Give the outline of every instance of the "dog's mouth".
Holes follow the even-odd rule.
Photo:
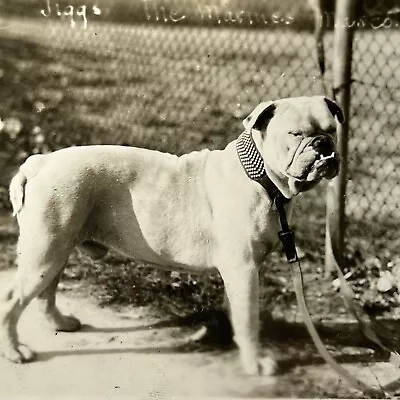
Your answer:
[[[320,154],[307,172],[306,181],[313,181],[321,178],[330,179],[334,178],[338,174],[339,168],[339,160],[337,154],[333,150],[330,155],[326,155]]]
[[[318,138],[311,140],[303,147],[298,149],[292,161],[287,169],[288,175],[299,181],[313,182],[321,180],[322,178],[331,179],[337,175],[339,171],[339,157],[337,152],[335,152],[333,141],[324,137],[322,139]]]

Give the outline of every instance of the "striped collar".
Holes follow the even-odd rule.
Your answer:
[[[268,176],[265,169],[264,161],[255,144],[251,131],[245,130],[238,138],[236,144],[237,153],[240,161],[248,177],[258,183],[265,189],[274,204],[278,198],[285,203],[290,201],[290,199],[286,198]]]

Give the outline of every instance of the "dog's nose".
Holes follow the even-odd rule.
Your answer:
[[[318,150],[319,153],[322,153],[322,155],[326,156],[331,154],[333,149],[333,141],[327,136],[317,136],[312,140],[311,145],[314,149]]]

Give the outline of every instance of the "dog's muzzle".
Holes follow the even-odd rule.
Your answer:
[[[331,137],[324,135],[318,135],[300,145],[292,162],[287,169],[287,173],[299,181],[309,181],[307,182],[317,181],[323,178],[331,179],[337,175],[339,170],[339,157],[335,149],[335,145]]]
[[[333,140],[328,136],[322,135],[314,138],[309,145],[316,153],[318,155],[315,161],[310,167],[309,174],[311,179],[322,178],[331,179],[337,175],[339,171],[339,157],[335,150],[335,146]]]

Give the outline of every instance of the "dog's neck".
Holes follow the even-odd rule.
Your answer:
[[[265,169],[267,174],[269,178],[276,186],[285,198],[290,199],[299,193],[299,191],[292,188],[291,187],[289,183],[289,178],[276,174],[272,169],[267,166],[269,165],[265,165]]]
[[[245,130],[238,138],[236,142],[236,148],[239,159],[245,172],[249,178],[257,182],[264,187],[273,202],[277,196],[282,196],[289,200],[295,194],[289,185],[288,178],[282,177],[276,174],[264,161],[253,137],[252,132]]]

